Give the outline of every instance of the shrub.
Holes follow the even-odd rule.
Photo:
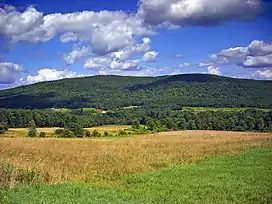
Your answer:
[[[105,131],[107,132],[104,132],[104,136],[107,137],[110,135],[109,132]]]
[[[85,130],[85,137],[91,137],[91,132],[89,130]]]
[[[56,131],[55,129],[55,134],[59,135],[63,134],[64,130],[65,129],[57,129]]]
[[[92,134],[93,137],[101,137],[101,133],[100,133],[96,130],[94,130]]]
[[[34,120],[32,120],[29,122],[28,131],[28,136],[31,137],[36,137],[37,135],[36,125]]]
[[[66,128],[73,132],[76,137],[83,137],[84,135],[84,131],[83,127],[80,123],[76,122],[70,122],[66,124]]]
[[[44,138],[46,137],[46,133],[44,132],[40,132],[39,137]]]
[[[75,135],[72,131],[68,129],[64,129],[63,134],[62,132],[61,137],[67,138],[71,138],[75,137]]]
[[[8,127],[6,123],[0,123],[0,134],[4,134],[7,130],[8,132]]]
[[[137,119],[133,121],[132,124],[132,128],[136,129],[140,128],[140,123]]]
[[[119,133],[120,136],[125,135],[126,135],[126,132],[124,130],[120,130]]]

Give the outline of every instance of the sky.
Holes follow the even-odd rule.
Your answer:
[[[239,78],[244,78],[261,80],[272,80],[272,2],[268,0],[153,0],[102,0],[98,1],[90,0],[75,0],[71,1],[63,0],[0,0],[0,89],[5,89],[37,82],[96,75],[152,76],[171,75],[190,73],[204,73]]]

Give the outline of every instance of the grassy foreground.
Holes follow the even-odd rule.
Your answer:
[[[104,203],[204,203],[272,203],[272,148],[258,148],[245,151],[241,153],[218,157],[204,160],[193,164],[181,165],[154,172],[131,176],[126,177],[116,182],[113,187],[105,188],[82,184],[39,185],[34,187],[27,187],[15,188],[10,190],[2,191],[0,196],[3,204],[30,204],[75,203],[79,204]]]
[[[1,138],[0,143],[0,161],[8,162],[14,166],[14,172],[11,180],[11,184],[16,178],[16,172],[23,170],[39,170],[41,179],[51,184],[62,182],[75,182],[98,183],[108,184],[126,176],[131,175],[158,170],[175,165],[195,162],[207,157],[215,156],[221,154],[238,152],[255,147],[263,147],[272,144],[272,135],[269,133],[255,133],[208,131],[178,131],[136,136],[127,138],[97,139],[72,139],[50,138]]]

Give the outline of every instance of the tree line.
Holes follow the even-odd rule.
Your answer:
[[[237,111],[212,111],[196,112],[185,110],[167,110],[155,109],[151,110],[142,108],[131,109],[122,109],[114,111],[109,111],[105,113],[83,112],[78,111],[74,113],[68,112],[58,112],[51,110],[35,110],[13,109],[0,109],[0,128],[3,131],[8,128],[24,128],[29,127],[30,120],[38,127],[61,127],[66,128],[75,132],[80,131],[84,128],[106,125],[132,125],[135,127],[142,125],[146,127],[151,131],[170,130],[215,130],[238,131],[260,131],[267,132],[272,131],[272,111],[268,112],[252,109]]]

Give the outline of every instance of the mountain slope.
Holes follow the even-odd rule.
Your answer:
[[[97,107],[98,104],[102,104],[102,107],[108,109],[113,108],[130,106],[163,107],[178,108],[182,106],[202,106],[225,107],[239,107],[243,106],[250,107],[272,107],[272,81],[260,81],[241,79],[236,79],[211,75],[199,74],[188,74],[183,75],[156,77],[133,77],[111,76],[95,76],[91,77],[70,79],[48,82],[44,82],[32,85],[18,87],[13,89],[0,91],[0,108],[41,108],[64,107],[72,108],[87,107]]]

